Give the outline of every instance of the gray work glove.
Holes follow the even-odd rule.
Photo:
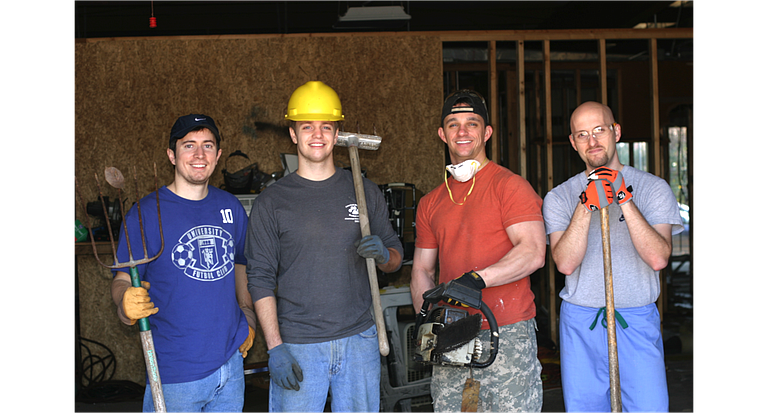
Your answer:
[[[292,389],[297,391],[300,389],[299,382],[303,381],[303,373],[301,368],[296,360],[290,353],[288,349],[283,343],[267,351],[269,355],[268,367],[271,377],[276,384],[288,390]]]
[[[357,253],[364,258],[373,258],[377,264],[384,264],[388,262],[390,257],[390,254],[388,250],[384,245],[380,237],[376,235],[369,235],[364,237],[360,240],[355,242],[355,246],[357,247]]]

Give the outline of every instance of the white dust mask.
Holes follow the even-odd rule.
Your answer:
[[[460,182],[466,182],[473,178],[481,166],[481,163],[473,159],[471,159],[460,163],[461,164],[456,165],[447,165],[446,170],[451,173],[454,178],[455,179]]]
[[[464,205],[468,196],[470,195],[474,187],[475,180],[474,179],[477,172],[488,160],[487,158],[481,163],[475,160],[468,160],[456,165],[450,165],[446,166],[446,171],[451,171],[451,173],[456,180],[463,183],[473,179],[472,185],[467,193],[464,197],[463,201],[459,203],[454,200],[447,178],[447,172],[445,174],[445,184],[449,195],[452,201],[453,202],[458,205]]]

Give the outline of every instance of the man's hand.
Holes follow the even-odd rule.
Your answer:
[[[241,346],[240,345],[239,350],[242,354],[242,358],[246,358],[249,350],[252,346],[255,336],[255,331],[252,327],[248,326],[249,332],[248,336]]]
[[[373,258],[377,264],[384,264],[388,262],[390,257],[389,250],[384,245],[380,237],[376,235],[369,235],[364,237],[360,240],[355,242],[355,246],[357,247],[357,253],[364,258]]]
[[[479,274],[473,270],[463,274],[459,277],[451,281],[454,283],[463,285],[477,291],[483,290],[486,286],[485,282]],[[448,304],[455,305],[460,305],[464,307],[469,307],[468,305],[459,301],[455,299],[448,298],[446,301]]]
[[[610,182],[616,203],[621,206],[632,198],[631,188],[627,188],[623,176],[620,171],[615,170],[605,167],[599,167],[592,171],[588,177],[589,180],[607,179]]]
[[[124,293],[122,302],[123,312],[126,317],[130,319],[130,324],[134,325],[137,320],[144,318],[157,313],[159,309],[155,307],[151,301],[147,290],[150,288],[150,283],[146,281],[141,282],[142,287],[129,287]]]
[[[610,205],[613,201],[613,191],[611,187],[610,181],[603,179],[597,179],[589,181],[586,188],[581,194],[579,198],[584,207],[590,212],[597,211]]]
[[[303,381],[303,373],[301,368],[298,363],[288,350],[288,349],[283,343],[267,351],[269,355],[268,365],[269,373],[276,384],[288,390],[292,389],[298,391],[300,388],[299,382]]]
[[[455,282],[472,288],[478,290],[484,289],[486,286],[485,282],[479,274],[473,270],[463,274],[455,280]]]

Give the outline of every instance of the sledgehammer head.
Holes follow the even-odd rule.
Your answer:
[[[382,139],[380,136],[356,133],[344,132],[340,131],[338,134],[338,138],[336,146],[347,147],[355,146],[364,150],[378,150]]]

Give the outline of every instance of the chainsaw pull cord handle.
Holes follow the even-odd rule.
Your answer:
[[[419,328],[426,318],[430,304],[436,304],[442,300],[446,285],[443,283],[437,287],[426,291],[422,294],[423,302],[421,310],[416,317],[415,326],[413,330],[411,339],[414,341],[417,339]]]
[[[416,316],[415,325],[414,329],[412,331],[411,340],[414,341],[417,339],[418,333],[420,327],[423,323],[426,317],[428,309],[430,304],[428,301],[424,300],[422,307],[420,311]]]

